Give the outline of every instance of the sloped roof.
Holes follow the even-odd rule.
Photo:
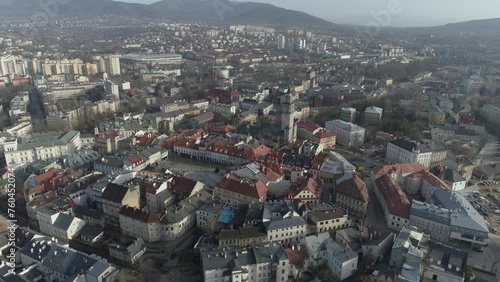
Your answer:
[[[408,219],[411,209],[411,204],[406,195],[401,188],[397,182],[386,174],[375,180],[376,188],[379,190],[380,194],[384,199],[388,210],[391,215],[395,215],[399,217]]]
[[[226,190],[254,198],[259,199],[266,195],[269,189],[265,183],[260,180],[260,179],[254,182],[247,179],[241,178],[234,173],[230,173],[222,180],[216,184],[216,188]]]
[[[362,201],[366,203],[369,201],[369,194],[368,189],[365,183],[361,178],[356,175],[347,174],[336,181],[335,192],[351,198]]]

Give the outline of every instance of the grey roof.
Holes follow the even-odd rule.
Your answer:
[[[430,204],[421,202],[414,200],[411,208],[410,215],[419,217],[439,223],[446,225],[451,225],[451,213],[448,209],[439,207],[435,205]]]
[[[103,233],[103,228],[101,227],[96,227],[88,225],[86,225],[81,229],[80,234],[82,237],[91,238],[93,239]]]
[[[225,251],[224,250],[206,251],[201,254],[204,271],[215,269],[224,269],[229,272],[236,271],[242,271],[244,266],[253,265],[258,263],[275,262],[282,260],[287,260],[288,256],[282,246],[278,244],[262,244],[249,248],[232,248]]]
[[[90,267],[90,269],[86,273],[95,277],[99,277],[107,270],[108,270],[111,265],[108,263],[100,260]]]
[[[95,264],[96,260],[91,257],[76,251],[72,249],[66,248],[56,245],[52,245],[51,249],[47,255],[43,260],[42,265],[51,269],[66,276],[70,277],[81,273],[85,273],[91,266]]]
[[[267,231],[285,228],[293,227],[298,226],[307,225],[307,223],[300,217],[289,217],[291,218],[286,218],[281,220],[277,220],[264,222],[264,225]]]
[[[429,243],[430,248],[430,252],[429,256],[434,259],[434,261],[440,261],[440,265],[445,271],[454,273],[461,276],[465,275],[468,258],[468,253],[443,245],[433,242]],[[452,265],[451,270],[447,265]],[[459,267],[459,270],[457,271],[456,267]]]
[[[447,208],[452,212],[451,217],[451,223],[452,227],[461,228],[468,231],[478,232],[481,234],[474,234],[478,236],[488,236],[489,230],[487,225],[483,216],[478,213],[474,207],[460,194],[454,191],[439,189],[433,192],[431,199],[434,204]]]
[[[57,218],[53,224],[56,227],[63,230],[68,230],[72,223],[75,218],[75,217],[72,216],[64,213],[59,213],[59,214],[57,217]]]

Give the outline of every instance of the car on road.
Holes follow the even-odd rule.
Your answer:
[[[473,251],[481,253],[485,252],[484,251],[482,248],[478,247],[475,247],[474,246]]]
[[[496,214],[500,214],[500,209],[499,211],[498,209],[493,212]]]

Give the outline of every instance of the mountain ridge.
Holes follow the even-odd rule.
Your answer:
[[[285,9],[270,4],[251,2],[241,2],[225,0],[208,1],[204,0],[164,0],[150,4],[127,3],[109,0],[70,0],[66,3],[44,8],[42,2],[35,0],[0,0],[0,15],[14,17],[29,17],[38,13],[44,13],[51,18],[55,18],[59,16],[67,17],[84,15],[91,16],[117,15],[122,16],[167,19],[167,20],[202,22],[209,24],[257,24],[273,26],[329,27],[335,24],[303,12]]]

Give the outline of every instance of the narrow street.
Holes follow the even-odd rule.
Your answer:
[[[41,97],[41,93],[36,90],[35,90],[29,93],[29,95],[30,103],[28,107],[28,111],[30,112],[32,120],[33,131],[36,132],[42,131],[46,129],[46,116],[45,111]]]

